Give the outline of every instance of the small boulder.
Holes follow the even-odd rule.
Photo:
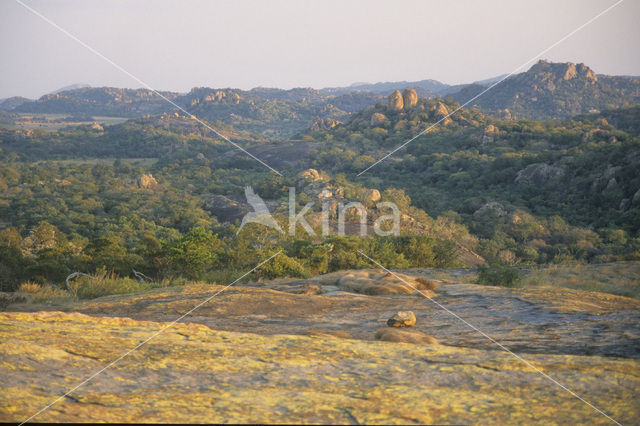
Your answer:
[[[400,120],[394,125],[393,129],[396,130],[400,130],[405,129],[408,125],[408,121],[406,120]]]
[[[384,114],[378,113],[377,112],[372,114],[370,121],[370,125],[373,126],[384,123],[387,119],[387,118]]]
[[[416,319],[415,314],[411,311],[400,311],[394,315],[386,322],[389,327],[413,327],[416,323]]]

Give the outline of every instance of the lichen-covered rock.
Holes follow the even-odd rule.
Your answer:
[[[389,327],[413,327],[416,323],[416,318],[415,314],[411,311],[400,311],[395,314],[386,322]]]
[[[417,105],[418,100],[418,96],[416,91],[413,89],[408,88],[403,91],[402,97],[403,95],[403,108],[406,109],[411,108]]]
[[[498,424],[561,424],[606,423],[608,419],[540,374],[540,370],[578,395],[589,395],[589,401],[622,424],[638,423],[638,360],[613,357],[558,355],[526,353],[527,364],[494,346],[487,350],[439,345],[418,331],[386,328],[377,333],[377,341],[352,340],[323,334],[315,336],[268,335],[221,331],[194,322],[195,316],[186,323],[158,322],[60,312],[14,313],[1,312],[0,325],[0,421],[19,423],[53,403],[33,420],[40,422],[137,422],[143,414],[146,422],[167,423],[189,420],[200,423],[241,423],[394,424],[412,422],[421,424],[480,423],[489,419]],[[128,351],[129,355],[102,374],[93,374]],[[165,310],[165,322],[184,311],[167,316],[164,299],[149,301]],[[58,397],[91,375],[93,379],[74,390],[67,398]],[[509,318],[493,317],[493,322],[502,321],[509,330]],[[322,296],[289,295],[297,299]],[[131,352],[134,347],[147,340],[146,344]],[[198,301],[188,300],[192,307]]]
[[[403,97],[399,90],[397,90],[390,95],[389,94],[387,108],[392,111],[400,111],[403,109],[404,105]]]

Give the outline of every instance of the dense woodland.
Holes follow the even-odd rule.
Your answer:
[[[467,266],[465,255],[472,253],[489,265],[515,266],[552,263],[597,262],[640,258],[640,109],[636,106],[583,114],[560,120],[541,121],[496,117],[476,107],[461,109],[449,118],[445,117],[460,106],[450,98],[413,98],[405,93],[403,105],[371,95],[372,106],[343,106],[339,122],[317,113],[324,93],[307,99],[300,93],[271,93],[267,88],[251,95],[282,98],[245,104],[235,101],[231,90],[223,96],[210,89],[195,89],[190,94],[193,100],[209,97],[228,108],[238,108],[244,124],[237,128],[232,120],[213,121],[209,124],[248,150],[269,148],[282,177],[273,173],[191,118],[177,113],[148,114],[113,125],[86,124],[28,130],[11,124],[19,112],[5,113],[5,125],[0,126],[0,284],[3,291],[14,291],[21,283],[60,284],[69,273],[110,271],[126,278],[134,269],[158,280],[199,279],[220,282],[234,279],[277,251],[284,252],[255,273],[259,277],[304,276],[342,269],[372,266],[357,251],[366,252],[389,268]],[[393,201],[410,220],[398,237],[310,237],[301,231],[293,238],[251,224],[236,235],[240,221],[220,216],[210,203],[216,197],[241,201],[246,185],[276,205],[284,203],[301,170],[318,169],[325,185],[342,190],[348,199],[363,201],[367,189],[379,189],[383,201]],[[283,119],[277,106],[292,100],[310,110],[305,131]],[[285,161],[291,146],[274,142],[259,130],[270,126],[277,135],[297,133],[291,143],[304,148],[294,163]],[[375,167],[357,176],[376,160],[441,119],[441,123]],[[286,221],[286,214],[274,207],[276,220]],[[207,113],[194,101],[193,113]],[[85,109],[68,113],[93,115]],[[310,197],[302,193],[300,207]]]

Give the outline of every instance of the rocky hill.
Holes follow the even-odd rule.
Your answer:
[[[536,120],[545,119],[564,118],[575,115],[597,112],[606,109],[632,106],[640,101],[640,77],[633,77],[598,75],[585,64],[561,63],[553,63],[542,60],[534,65],[526,72],[515,75],[500,83],[472,103],[488,112],[506,118],[523,118]],[[487,88],[480,85],[470,85],[451,95],[458,103],[464,103]]]
[[[271,138],[285,138],[310,127],[314,119],[338,119],[379,101],[381,96],[370,93],[354,93],[338,95],[329,95],[313,89],[303,88],[289,90],[258,88],[248,91],[233,89],[193,88],[190,92],[183,94],[162,91],[162,95],[191,114],[210,121],[221,121],[238,129],[260,133]],[[5,100],[0,104],[0,108],[18,113],[65,114],[89,117],[93,116],[138,117],[178,112],[184,114],[161,97],[146,89],[123,89],[104,87],[100,88],[82,88],[58,92],[46,95],[35,101],[19,98],[12,98]]]
[[[162,92],[163,95],[190,113],[211,121],[221,121],[238,129],[260,133],[270,138],[286,138],[311,127],[315,119],[345,121],[348,115],[386,101],[385,97],[397,90],[412,90],[421,98],[450,96],[459,103],[465,102],[497,80],[493,78],[468,85],[450,85],[432,80],[390,82],[321,89],[299,88],[287,90],[260,87],[248,90],[197,87],[186,93]],[[526,72],[515,75],[493,88],[473,103],[487,112],[505,118],[549,119],[591,113],[606,109],[630,106],[640,101],[640,78],[597,75],[584,64],[540,62]],[[52,93],[33,101],[18,97],[5,100],[0,104],[0,109],[21,113],[40,113],[96,116],[139,117],[149,114],[173,113],[177,109],[147,89],[130,89],[81,87]]]

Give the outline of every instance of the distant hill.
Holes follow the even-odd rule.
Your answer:
[[[14,112],[43,113],[49,113],[114,116],[125,117],[136,117],[148,114],[155,114],[160,113],[167,109],[168,103],[148,89],[124,89],[107,87],[99,88],[82,88],[45,95],[35,101],[24,103],[15,108]],[[176,99],[180,94],[173,92],[161,92],[167,99]]]
[[[33,101],[30,99],[18,96],[7,98],[0,100],[0,110],[8,111],[13,109],[23,104],[29,102]]]
[[[382,99],[379,95],[364,93],[355,93],[347,95],[330,95],[311,88],[299,88],[288,90],[264,88],[258,88],[247,91],[236,89],[217,89],[198,87],[185,94],[173,92],[162,92],[162,95],[190,113],[207,120],[218,121],[233,125],[236,129],[260,133],[271,138],[287,138],[310,127],[314,119],[339,119],[375,103]],[[174,112],[178,109],[148,89],[124,89],[103,87],[101,88],[80,88],[46,95],[35,101],[26,100],[4,109],[27,113],[52,113],[91,116],[111,116],[136,118],[148,115],[156,115],[168,112]]]
[[[536,120],[569,117],[574,115],[592,113],[602,110],[631,106],[640,102],[640,77],[629,77],[598,75],[584,64],[562,63],[553,63],[541,60],[530,68],[527,72],[515,75],[505,80],[477,99],[473,104],[488,112],[507,118],[523,118]],[[463,103],[485,90],[486,86],[479,84],[472,84],[451,95],[456,102]]]
[[[459,89],[462,86],[453,86],[431,79],[416,81],[401,81],[389,82],[367,83],[356,83],[346,87],[335,87],[322,89],[322,92],[334,94],[344,94],[354,92],[369,92],[381,95],[386,96],[396,90],[402,90],[406,88],[414,89],[420,97],[429,98],[448,94]]]
[[[333,126],[336,122],[345,122],[350,115],[382,103],[386,103],[386,97],[396,90],[413,89],[420,98],[452,97],[457,103],[464,103],[504,77],[499,76],[466,85],[450,85],[433,80],[368,83],[360,83],[349,86],[320,89],[306,88],[283,89],[259,87],[249,90],[196,87],[187,93],[161,92],[164,96],[190,113],[207,120],[224,122],[238,130],[259,133],[271,139],[286,139],[306,130]],[[503,118],[530,119],[539,120],[572,116],[631,106],[640,102],[640,78],[598,75],[585,65],[569,63],[551,63],[542,60],[526,72],[509,77],[474,102],[484,112]],[[134,118],[175,112],[176,108],[148,89],[126,89],[107,87],[79,87],[73,84],[33,101],[23,98],[10,98],[0,102],[0,110],[27,113],[52,113],[85,116],[110,116]]]

